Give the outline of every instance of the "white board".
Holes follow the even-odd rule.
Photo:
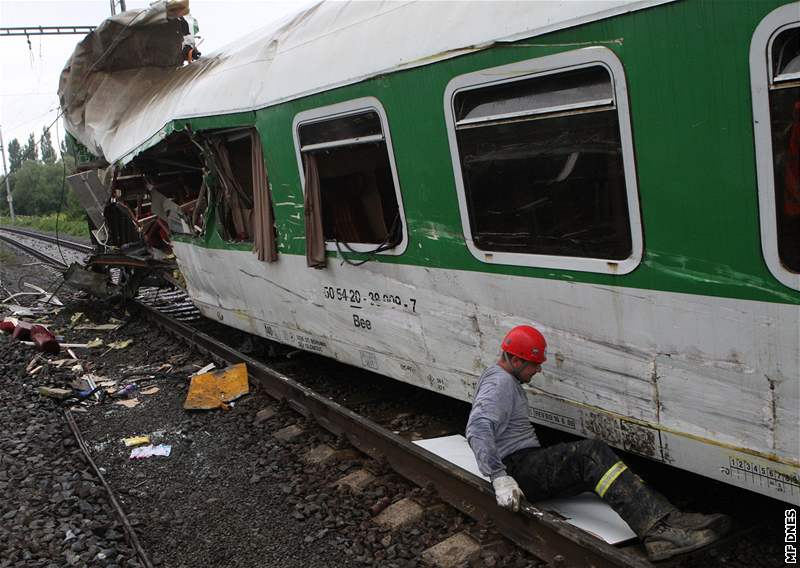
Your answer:
[[[636,537],[636,535],[619,515],[595,493],[587,492],[573,497],[553,499],[533,503],[535,507],[554,513],[563,518],[569,523],[613,545]],[[464,436],[454,435],[415,441],[414,443],[447,461],[487,481],[490,479],[480,473],[473,453]]]

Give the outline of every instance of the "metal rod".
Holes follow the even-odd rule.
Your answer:
[[[106,490],[110,500],[116,511],[130,540],[130,542],[142,562],[146,568],[154,568],[147,554],[141,545],[134,529],[127,518],[112,489],[108,484],[90,454],[78,427],[69,409],[64,409],[64,416],[78,444],[92,468]]]
[[[15,214],[13,206],[13,199],[10,186],[9,178],[9,174],[7,170],[5,151],[2,135],[2,130],[0,127],[0,152],[2,155],[3,167],[6,191],[6,197],[9,207],[11,222],[15,223]]]
[[[13,36],[50,35],[84,35],[93,31],[97,26],[27,26],[25,27],[4,27],[0,28],[0,37]]]

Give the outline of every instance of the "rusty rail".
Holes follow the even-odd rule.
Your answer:
[[[396,472],[420,486],[434,485],[443,500],[469,516],[480,521],[491,521],[499,532],[522,548],[554,566],[591,568],[612,567],[653,568],[647,560],[628,551],[616,548],[548,513],[526,503],[519,514],[497,507],[494,495],[485,481],[409,442],[335,402],[327,399],[279,372],[243,354],[215,339],[139,302],[133,302],[142,314],[159,326],[212,356],[230,364],[242,362],[247,364],[250,376],[273,398],[284,401],[303,416],[314,419],[323,427],[336,435],[345,437],[355,448],[376,459],[385,459]]]

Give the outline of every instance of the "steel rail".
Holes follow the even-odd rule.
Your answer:
[[[113,490],[109,485],[91,456],[81,432],[69,409],[64,409],[63,412],[64,417],[77,442],[79,447],[106,491],[109,499],[117,514],[129,539],[130,543],[135,550],[139,558],[146,568],[153,568],[153,565],[141,544],[135,531],[117,498]]]
[[[40,240],[81,252],[90,253],[96,252],[93,246],[61,238],[57,238],[52,236],[39,234],[34,232],[16,228],[11,228],[3,226],[0,230],[21,235],[30,238]]]
[[[420,486],[434,486],[443,500],[474,519],[491,523],[504,536],[522,548],[554,566],[592,568],[611,567],[652,568],[652,564],[642,557],[612,546],[545,511],[525,503],[518,514],[499,507],[487,482],[463,470],[302,385],[281,373],[209,336],[142,303],[133,301],[140,313],[160,327],[212,356],[229,364],[245,362],[250,376],[272,397],[285,402],[303,416],[314,419],[324,428],[336,435],[345,437],[355,448],[376,459],[385,460],[399,474]]]
[[[41,261],[62,271],[64,271],[69,267],[61,261],[53,258],[33,248],[16,241],[10,237],[0,234],[0,239],[21,250],[25,253]]]

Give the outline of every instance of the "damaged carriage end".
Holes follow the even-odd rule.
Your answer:
[[[130,298],[142,284],[155,285],[176,282],[172,275],[178,270],[172,250],[172,236],[177,235],[191,239],[213,238],[210,227],[224,240],[230,243],[252,243],[261,260],[277,260],[277,249],[271,205],[266,193],[267,182],[259,136],[253,127],[239,127],[229,129],[194,132],[190,129],[175,131],[165,137],[160,143],[141,152],[126,164],[79,172],[68,178],[79,201],[86,211],[98,251],[86,264],[90,272],[120,275],[111,290]],[[70,284],[97,295],[108,288],[95,277],[73,269]]]

